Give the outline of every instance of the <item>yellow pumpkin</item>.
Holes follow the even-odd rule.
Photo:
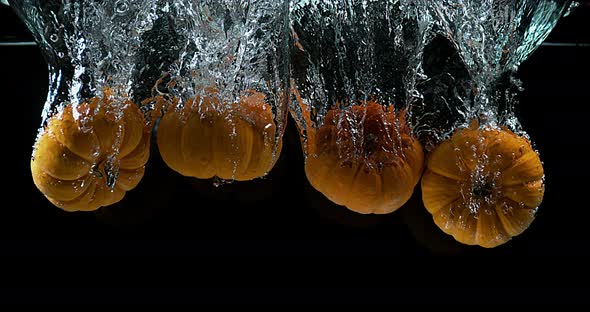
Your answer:
[[[170,107],[160,121],[157,131],[157,142],[161,156],[168,166],[182,175],[202,179],[217,177],[224,179],[242,181],[264,176],[271,170],[281,149],[281,139],[275,149],[277,127],[274,122],[271,107],[265,102],[266,96],[262,93],[255,91],[248,91],[241,97],[238,103],[225,103],[220,100],[217,92],[210,90],[206,96],[198,96],[187,101],[180,107]]]
[[[521,234],[533,221],[536,209],[540,204],[544,194],[543,167],[539,157],[527,139],[517,135],[507,129],[500,129],[487,126],[481,128],[475,121],[470,127],[458,131],[449,139],[441,143],[429,156],[425,173],[422,179],[423,204],[433,216],[435,223],[446,233],[451,235],[461,243],[486,247],[495,247],[508,241],[514,236]]]
[[[316,130],[309,126],[307,141],[307,155],[305,169],[307,177],[312,186],[325,195],[328,199],[353,211],[364,214],[383,214],[393,212],[409,200],[420,178],[423,167],[424,157],[421,144],[411,133],[403,112],[396,114],[391,107],[387,109],[373,101],[369,101],[361,105],[355,105],[344,111],[333,109],[327,112],[322,126]]]
[[[126,191],[133,189],[143,177],[145,165],[149,157],[150,132],[144,121],[143,114],[133,102],[126,101],[122,107],[111,99],[109,92],[105,92],[105,97],[96,97],[77,105],[68,105],[61,111],[50,118],[35,144],[31,165],[33,180],[38,189],[55,205],[67,211],[91,211],[120,201],[124,196]],[[118,176],[113,176],[113,169],[119,167]]]

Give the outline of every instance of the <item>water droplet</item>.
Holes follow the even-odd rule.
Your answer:
[[[222,179],[216,176],[217,177],[214,177],[212,182],[213,186],[218,187],[219,187],[224,184],[225,184],[225,181]]]
[[[50,41],[54,42],[54,43],[58,41],[59,40],[59,36],[56,34],[51,34],[49,38],[50,38]]]
[[[57,55],[59,58],[62,58],[66,55],[62,52],[58,52]]]

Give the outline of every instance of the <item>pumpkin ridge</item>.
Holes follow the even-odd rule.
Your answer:
[[[477,164],[480,163],[478,159],[474,160],[474,161],[476,165],[473,168],[466,159],[468,157],[465,157],[462,152],[465,147],[457,146],[456,142],[454,142],[451,138],[451,143],[452,147],[455,152],[454,154],[456,163],[459,168],[459,172],[463,173],[464,174],[468,177],[470,177],[473,171],[477,168]],[[477,157],[477,151],[476,151],[472,153],[475,153]],[[468,154],[467,156],[473,156]],[[473,143],[471,144],[475,144],[477,143]]]
[[[508,220],[506,218],[505,220],[504,214],[502,210],[502,207],[498,204],[497,204],[493,206],[495,210],[501,225],[506,233],[507,233],[511,236],[513,236],[508,229],[509,227],[507,224]],[[516,204],[518,207],[518,203],[508,198],[506,198]]]
[[[513,236],[521,234],[531,224],[534,219],[534,208],[527,207],[521,209],[519,203],[515,201],[508,198],[504,198],[505,203],[511,206],[513,212],[521,213],[525,212],[529,213],[524,221],[527,224],[516,224],[516,229],[508,224],[509,221],[502,211],[502,207],[498,206],[499,212],[498,210],[498,215],[503,225],[506,230],[506,232]],[[513,208],[517,206],[519,208]]]
[[[456,153],[455,149],[449,138],[441,143],[423,159],[423,164],[427,169],[447,178],[459,181],[465,181],[470,177],[465,170],[461,170],[462,168],[458,165],[456,161],[448,162],[445,156],[450,153],[455,157]],[[448,174],[444,171],[443,170],[447,169],[450,171]],[[456,174],[451,171],[457,171]]]
[[[121,138],[119,156],[121,159],[130,154],[141,144],[145,136],[149,134],[148,128],[145,123],[145,119],[139,107],[131,101],[126,101],[123,110],[123,117],[121,117],[121,121],[124,132],[124,136]],[[131,146],[130,141],[133,137],[132,135],[136,132],[141,132],[134,146]],[[138,131],[140,127],[141,131]]]
[[[116,185],[122,190],[126,192],[132,189],[138,185],[145,172],[145,166],[134,169],[120,169],[119,176]],[[139,176],[141,177],[135,181],[129,181],[128,177],[136,177]],[[127,183],[130,182],[131,184]]]
[[[379,173],[375,174],[376,178],[376,183],[379,187],[378,188],[378,194],[381,194],[384,199],[385,202],[391,202],[385,199],[387,199],[386,194],[384,191],[384,176],[381,171],[381,173]],[[385,205],[383,206],[375,209],[374,211],[377,213],[385,213],[388,209],[388,207],[389,206]],[[381,210],[382,211],[377,211],[377,210]]]
[[[85,191],[80,193],[80,195],[71,200],[66,201],[62,201],[65,203],[69,203],[77,201],[84,196],[85,196],[87,192],[91,191],[90,185],[89,185]],[[93,180],[88,184],[98,184],[100,182]],[[95,193],[96,195],[96,189],[94,189]],[[51,197],[54,199],[56,198]]]
[[[312,157],[314,156],[310,156],[310,157],[304,159],[304,167],[306,167],[306,168],[311,165],[308,164],[313,161],[317,161]],[[309,175],[314,176],[315,173],[305,170],[306,177]],[[313,183],[310,181],[313,179],[308,178],[308,179],[313,186],[317,188],[317,186]],[[316,169],[315,171],[317,171]],[[316,178],[315,180],[317,180]]]
[[[494,131],[495,134],[507,133],[511,141],[515,141],[522,143],[528,147],[526,148],[532,148],[529,141],[524,138],[520,137],[508,129],[501,129],[503,130],[495,129],[489,131]],[[519,155],[506,165],[505,166],[496,168],[498,171],[502,172],[514,166],[514,164],[518,163],[521,158],[528,154],[528,151]],[[486,154],[498,154],[494,150],[495,145],[496,141],[492,141],[491,143],[487,143],[486,147],[484,149]],[[511,142],[511,144],[515,144],[513,143]]]
[[[54,151],[50,151],[49,153],[44,153],[44,151],[39,151],[39,142],[43,142],[45,144],[42,144],[43,150],[47,149],[47,145],[50,143],[45,143],[41,140],[51,140],[58,144],[58,148],[62,154],[68,153],[72,155],[81,159],[77,165],[82,164],[82,167],[88,167],[88,173],[92,165],[82,158],[79,157],[68,149],[67,147],[61,143],[53,136],[48,133],[44,133],[39,140],[35,143],[35,147],[33,153],[34,160],[32,160],[36,162],[42,157],[46,157],[51,158]],[[45,164],[37,163],[38,168],[42,170],[51,177],[55,179],[69,181],[73,181],[81,178],[87,175],[87,173],[85,174],[78,175],[74,178],[67,178],[57,177],[54,173],[50,173],[49,168],[46,168]],[[70,159],[70,164],[77,162]],[[35,156],[38,152],[43,154]],[[65,157],[63,156],[56,156],[59,157]]]
[[[457,148],[453,141],[449,141],[454,152],[453,153],[458,170],[463,176],[455,175],[451,173],[447,174],[441,170],[439,170],[437,166],[433,166],[432,161],[434,154],[438,152],[437,150],[433,151],[433,155],[429,156],[427,162],[428,169],[437,174],[447,178],[463,182],[468,180],[473,170],[467,165],[459,154],[456,150]],[[440,144],[445,144],[444,142]]]
[[[119,148],[119,152],[117,153],[117,157],[120,159],[122,159],[132,154],[141,144],[143,140],[143,138],[146,134],[145,131],[142,131],[142,135],[140,139],[137,144],[130,149],[129,150],[128,152],[124,153],[121,151],[122,149],[123,144],[126,143],[122,138],[121,140],[121,145]]]
[[[143,132],[143,137],[134,149],[129,152],[128,154],[120,158],[120,169],[124,169],[129,170],[137,169],[143,166],[148,162],[150,155],[149,151],[150,147],[150,136],[149,132]],[[127,159],[136,155],[136,153],[143,153],[143,158],[140,165],[134,168],[126,166],[125,162],[129,160]]]
[[[444,177],[450,179],[457,181],[465,182],[470,178],[468,178],[469,175],[466,176],[468,177],[459,177],[451,174],[445,174],[442,170],[438,170],[437,168],[430,167],[432,168],[428,168],[430,171],[436,174]]]
[[[497,210],[496,207],[499,202],[497,201],[491,205],[488,204],[482,205],[478,211],[478,231],[476,236],[479,245],[485,248],[493,248],[505,243],[512,239],[512,237],[502,222]],[[481,231],[484,229],[488,229],[487,233]],[[484,224],[485,220],[489,224]],[[490,234],[495,235],[490,238]]]
[[[72,105],[68,105],[60,112],[51,118],[50,118],[43,131],[47,132],[72,153],[92,163],[95,159],[94,152],[100,147],[96,134],[90,129],[84,132],[81,119],[84,119],[87,114],[84,110],[84,108],[89,108],[86,102],[75,107],[82,117],[79,119],[74,118]],[[83,112],[79,112],[81,108]]]
[[[462,234],[459,228],[460,226],[461,219],[464,209],[469,209],[462,205],[453,203],[450,210],[452,211],[452,215],[449,215],[453,218],[449,218],[451,225],[447,230],[448,230],[449,234],[453,236],[455,239],[459,239],[459,237],[462,241],[461,233]],[[463,210],[460,208],[463,207]]]
[[[480,235],[479,235],[481,228],[481,224],[482,222],[480,216],[479,218],[479,213],[481,212],[477,211],[475,215],[477,220],[475,233],[474,238],[474,242],[479,245],[481,245],[480,238],[479,240]]]
[[[174,170],[179,171],[183,171],[179,167],[184,161],[182,148],[183,144],[174,144],[173,139],[181,140],[183,128],[178,114],[178,110],[170,104],[171,105],[167,105],[167,111],[162,117],[158,126],[157,130],[156,142],[163,161]]]
[[[521,193],[525,194],[530,191],[532,191],[528,189],[532,188],[543,193],[544,193],[544,185],[543,180],[539,179],[537,180],[523,183],[519,185],[504,186],[502,194],[503,194],[505,198],[509,199],[518,203],[522,203],[524,205],[533,209],[540,205],[540,200],[535,201],[534,205],[529,205],[528,199],[531,198],[523,199],[525,198],[520,199],[514,198],[515,194],[519,194]],[[518,188],[527,188],[525,190],[518,191]],[[541,185],[535,185],[539,183]],[[515,191],[514,188],[517,188]]]
[[[79,207],[86,204],[79,201],[85,197],[90,196],[88,203],[92,203],[96,200],[98,186],[96,181],[91,180],[87,189],[78,196],[73,199],[67,201],[55,199],[56,198],[45,196],[57,206],[67,211],[81,211],[84,210]]]
[[[463,198],[460,196],[458,196],[458,197],[447,205],[444,206],[449,207],[460,202]],[[434,212],[431,213],[434,214],[445,208],[446,207],[441,207],[440,209]],[[465,207],[464,209],[470,209],[466,207]]]
[[[96,134],[98,144],[100,152],[99,158],[106,158],[109,156],[113,156],[118,157],[115,152],[114,148],[120,149],[124,139],[125,133],[124,120],[125,116],[118,118],[113,113],[111,110],[117,111],[122,109],[113,104],[113,100],[107,95],[102,98],[95,98],[92,102],[88,104],[91,112],[91,122],[92,124],[91,131]],[[120,139],[119,146],[114,147],[116,139]],[[108,133],[98,133],[102,130]],[[96,162],[101,162],[100,160]]]
[[[527,162],[534,162],[538,158],[538,154],[533,151],[529,151],[520,157],[510,166],[503,170],[503,175],[508,174],[511,170],[515,170],[517,166],[520,166]],[[507,182],[508,179],[502,179],[502,186],[512,186],[517,185],[523,183],[530,183],[535,182],[542,179],[544,175],[544,171],[541,167],[540,174],[529,177],[531,179],[516,179],[511,182]]]
[[[247,173],[251,168],[252,164],[252,161],[254,157],[252,157],[254,145],[253,142],[254,140],[255,142],[256,138],[250,135],[252,143],[251,141],[250,144],[247,144],[247,151],[246,155],[248,155],[247,161],[245,162],[246,166],[245,165],[243,174]],[[262,143],[263,145],[265,144],[264,139]]]
[[[54,131],[51,127],[47,126],[42,130],[53,138],[71,153],[79,157],[88,162],[92,163],[96,160],[91,156],[89,157],[81,154],[74,150],[70,149],[66,143],[61,141],[59,136],[53,133]],[[98,143],[98,139],[94,131],[90,131],[90,133],[96,140]],[[61,118],[66,118],[65,116],[61,116]],[[70,116],[71,114],[71,109],[69,112]],[[76,130],[81,131],[79,128]],[[73,115],[71,118],[73,119]]]
[[[338,170],[337,166],[338,166],[337,161],[336,163],[337,165],[335,166],[323,166],[327,169],[321,171],[322,175],[316,177],[315,182],[316,184],[318,184],[313,186],[324,191],[325,191],[325,187],[326,183],[324,183],[327,178],[327,177],[332,176],[334,175],[332,174]],[[331,196],[325,196],[331,200],[332,200]],[[316,159],[317,162],[317,158],[320,158],[318,156]],[[343,201],[346,202],[345,198]]]
[[[318,185],[316,186],[319,188],[323,189],[325,184],[324,182],[327,176],[331,175],[329,174],[336,170],[333,166],[323,166],[327,169],[320,171],[321,175],[322,176],[317,176],[315,180]],[[314,160],[318,161],[319,156]]]
[[[40,190],[42,190],[43,194],[52,193],[55,195],[55,193],[59,192],[57,185],[61,186],[63,180],[63,184],[73,183],[79,180],[85,180],[81,182],[83,188],[79,194],[81,194],[86,191],[90,183],[88,175],[87,175],[75,180],[64,180],[53,177],[48,174],[33,161],[31,161],[31,167],[32,171],[33,179],[36,185],[38,185]],[[55,196],[50,196],[53,198],[58,198]],[[47,179],[51,181],[43,181]],[[64,200],[68,200],[70,199],[65,199],[61,198]],[[45,186],[49,184],[51,186]],[[74,198],[78,196],[72,197]]]
[[[66,179],[59,177],[57,177],[50,172],[46,170],[46,169],[39,165],[36,165],[38,169],[40,169],[43,173],[52,178],[57,180],[70,181],[75,181],[83,178],[88,176],[89,173],[90,175],[90,170],[88,173],[77,178],[71,179]],[[92,167],[91,165],[90,167]]]
[[[358,178],[359,174],[361,174],[362,170],[363,170],[362,165],[355,162],[352,162],[352,165],[350,165],[356,167],[354,175],[352,177],[348,194],[354,194],[354,187]],[[348,205],[350,204],[350,200],[348,200],[349,196],[345,197],[347,199],[345,204],[342,205]]]
[[[440,229],[444,233],[455,237],[456,232],[454,218],[450,218],[455,216],[454,209],[456,201],[440,209],[435,212],[431,213],[433,221]]]
[[[462,242],[469,245],[476,245],[476,234],[473,228],[473,223],[475,223],[475,228],[477,228],[477,220],[475,214],[471,212],[469,208],[464,205],[461,205],[462,209],[459,214],[459,219],[461,223],[462,221],[462,225],[455,233],[454,238],[458,241]],[[467,227],[469,224],[471,228],[467,229]]]
[[[182,164],[186,164],[189,163],[186,155],[187,151],[185,149],[185,145],[189,144],[185,144],[186,140],[191,138],[187,138],[187,125],[190,121],[191,113],[187,113],[187,116],[179,116],[177,121],[180,125],[171,125],[180,127],[180,139],[178,143],[179,147],[180,157]],[[190,175],[194,174],[190,166],[188,170]],[[173,114],[181,114],[178,111],[174,111]],[[187,103],[186,102],[184,107],[183,105],[183,111],[186,107]],[[189,107],[188,109],[189,112],[193,110]],[[175,164],[175,166],[179,166],[179,164]],[[183,171],[187,171],[185,167]]]

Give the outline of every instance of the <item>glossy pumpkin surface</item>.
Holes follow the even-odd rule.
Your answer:
[[[277,130],[270,105],[265,102],[266,96],[262,93],[248,90],[237,103],[225,103],[217,96],[217,92],[210,92],[206,95],[193,98],[187,101],[180,107],[169,107],[160,122],[157,131],[157,140],[160,153],[163,159],[169,167],[183,175],[203,179],[218,177],[222,179],[244,181],[264,176],[272,169],[281,149],[281,140],[276,144]]]
[[[446,233],[451,235],[461,243],[486,247],[495,247],[508,241],[511,237],[521,234],[533,221],[536,209],[541,203],[544,193],[543,168],[540,158],[526,138],[517,135],[509,130],[489,127],[480,127],[475,122],[470,127],[458,131],[449,139],[441,143],[429,156],[426,170],[421,183],[424,205],[433,216],[435,223]]]
[[[33,180],[38,189],[55,205],[67,211],[91,211],[120,201],[124,196],[126,191],[133,189],[143,177],[145,165],[149,157],[150,132],[144,121],[143,115],[137,106],[129,101],[122,104],[113,102],[107,93],[104,97],[96,97],[77,105],[69,105],[49,119],[35,144],[31,165]]]
[[[327,112],[322,125],[316,130],[310,127],[308,131],[307,144],[307,155],[305,169],[307,177],[312,186],[334,202],[356,212],[366,214],[372,213],[379,214],[389,213],[401,207],[411,196],[415,186],[419,181],[423,167],[424,158],[422,146],[417,139],[413,136],[402,112],[397,113],[391,108],[386,108],[370,100],[362,105],[355,105],[344,111],[333,109]]]

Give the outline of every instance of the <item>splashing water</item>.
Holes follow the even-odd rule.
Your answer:
[[[435,44],[439,46],[448,46],[446,57],[454,58],[454,70],[433,74],[431,86],[424,86],[423,92],[429,93],[430,99],[444,103],[447,107],[437,106],[443,110],[456,110],[461,116],[450,117],[456,122],[443,125],[441,129],[429,129],[437,132],[438,139],[447,135],[452,128],[467,126],[472,119],[479,119],[483,125],[489,125],[494,127],[505,126],[514,131],[524,134],[513,110],[516,92],[521,90],[521,84],[514,76],[519,66],[545,39],[568,7],[570,0],[520,0],[514,1],[494,0],[474,1],[470,0],[452,1],[443,1],[421,0],[419,5],[425,8],[434,32],[439,37]],[[439,64],[430,64],[434,67],[440,67],[440,62],[448,64],[448,60],[438,59]],[[443,80],[453,80],[453,90]],[[433,85],[439,86],[439,90],[434,90]]]
[[[165,8],[173,18],[174,30],[178,39],[177,57],[161,82],[167,82],[166,86],[158,86],[158,93],[165,96],[175,103],[185,123],[190,117],[180,109],[195,99],[201,99],[190,105],[199,106],[198,111],[204,115],[203,100],[211,97],[219,100],[211,101],[212,109],[232,124],[232,145],[238,135],[234,117],[239,114],[236,105],[243,105],[243,98],[252,92],[261,92],[265,97],[262,106],[267,107],[272,111],[273,124],[267,124],[265,128],[276,127],[275,137],[271,141],[273,152],[272,159],[276,160],[280,151],[280,142],[286,121],[288,93],[288,15],[288,2],[263,0],[243,1],[225,0],[221,1],[170,1]],[[242,118],[253,125],[258,117],[247,112]],[[238,162],[234,160],[231,180],[235,179]]]
[[[44,133],[44,128],[52,116],[60,117],[66,106],[73,106],[72,114],[82,132],[92,131],[95,114],[80,114],[79,106],[93,98],[102,99],[97,102],[96,112],[100,111],[100,106],[108,104],[107,115],[116,122],[123,118],[126,106],[135,105],[128,100],[133,96],[133,87],[134,75],[138,69],[135,65],[143,34],[151,28],[155,19],[156,0],[77,1],[73,0],[23,0],[10,3],[31,32],[42,51],[49,68],[49,89],[42,115],[42,126],[39,131],[39,137]],[[121,147],[122,127],[118,128],[108,155],[100,155],[97,159],[104,161],[107,184],[112,190],[116,182],[119,172],[118,154]],[[95,153],[100,153],[98,145]]]
[[[306,140],[308,130],[320,128],[328,111],[335,108],[343,112],[353,106],[373,101],[384,107],[391,107],[412,115],[412,106],[421,96],[414,86],[421,78],[421,67],[420,58],[430,25],[424,22],[417,6],[413,1],[340,1],[300,0],[291,2],[291,19],[294,42],[291,54],[293,84],[297,98],[291,105],[291,110],[302,132],[302,136]],[[350,129],[357,151],[362,144],[363,136],[363,126],[355,122],[349,122]]]
[[[82,1],[68,0],[56,1],[24,0],[12,4],[34,36],[43,51],[49,67],[50,79],[50,89],[44,112],[44,121],[63,104],[76,104],[83,100],[93,96],[105,88],[115,89],[120,96],[131,92],[136,57],[141,44],[141,35],[151,27],[155,18],[155,0],[144,1],[134,0],[100,1]]]

